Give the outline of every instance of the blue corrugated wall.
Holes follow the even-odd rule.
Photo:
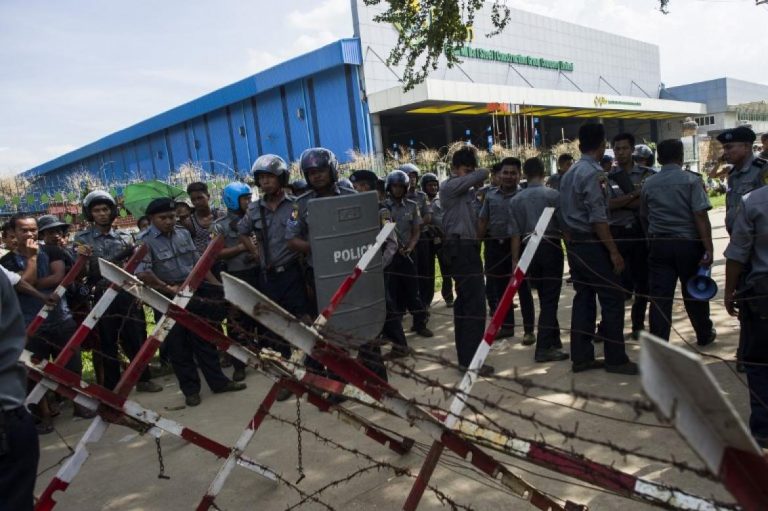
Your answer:
[[[85,170],[110,185],[138,179],[165,179],[184,163],[198,163],[208,173],[231,176],[247,174],[256,158],[262,153],[275,153],[290,161],[296,160],[304,149],[317,145],[328,147],[336,153],[341,162],[348,160],[348,151],[354,149],[370,152],[369,119],[362,100],[359,81],[359,44],[357,40],[344,40],[283,64],[129,128],[25,173],[29,177],[37,177],[41,192],[61,188],[69,174]],[[301,74],[302,67],[314,73],[280,83],[280,75],[287,78]],[[244,92],[248,86],[260,90],[260,85],[271,87],[246,97]],[[162,118],[175,122],[162,127]],[[238,99],[230,103],[221,100],[227,97]],[[218,107],[209,111],[205,108],[213,105]]]

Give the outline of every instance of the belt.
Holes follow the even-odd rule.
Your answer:
[[[14,417],[20,419],[24,417],[26,413],[24,406],[23,405],[12,409],[6,410],[0,409],[0,413],[5,417]]]
[[[590,241],[599,240],[596,234],[592,233],[574,232],[570,232],[570,241]]]
[[[298,261],[292,261],[284,265],[273,267],[267,269],[263,269],[263,272],[268,274],[283,273],[293,268],[298,265]]]

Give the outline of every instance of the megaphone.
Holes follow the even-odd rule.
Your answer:
[[[713,298],[719,289],[716,283],[711,277],[711,269],[707,267],[701,267],[695,276],[691,277],[687,283],[687,289],[690,296],[697,300],[707,301]]]

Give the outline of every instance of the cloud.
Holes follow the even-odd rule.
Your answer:
[[[296,29],[313,31],[333,31],[346,21],[351,19],[350,12],[350,0],[324,0],[318,4],[315,8],[303,11],[299,10],[294,10],[288,13],[287,18],[288,25]],[[352,30],[351,22],[346,27],[350,34]]]
[[[281,62],[282,60],[278,54],[261,49],[247,48],[247,68],[249,72],[254,73],[269,68]]]

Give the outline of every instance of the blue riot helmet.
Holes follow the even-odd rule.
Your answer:
[[[280,186],[284,187],[288,185],[289,175],[289,170],[287,164],[284,159],[279,156],[272,154],[266,154],[259,157],[254,163],[251,170],[258,186],[258,174],[271,174],[277,176],[279,180]]]
[[[390,193],[391,185],[399,184],[403,185],[407,190],[410,180],[408,174],[402,170],[398,169],[389,173],[386,178],[385,185],[385,192]]]
[[[336,157],[333,152],[326,148],[319,147],[307,149],[301,154],[300,161],[300,168],[306,180],[309,181],[308,174],[308,170],[315,168],[328,168],[330,171],[331,182],[336,182],[338,179],[338,163]]]
[[[244,195],[251,195],[252,193],[251,189],[247,184],[240,182],[233,182],[226,185],[222,192],[222,199],[228,210],[235,211],[241,210],[240,209],[239,199]]]

